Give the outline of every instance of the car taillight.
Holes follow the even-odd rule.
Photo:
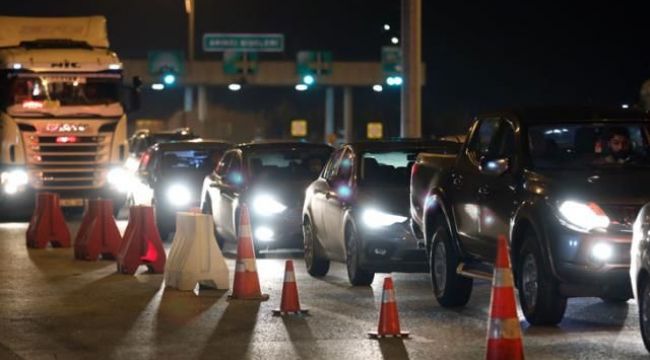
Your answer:
[[[56,143],[65,144],[70,143],[74,143],[78,142],[78,138],[75,136],[60,136],[56,138]]]

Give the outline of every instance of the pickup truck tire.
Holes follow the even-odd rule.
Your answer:
[[[562,319],[566,310],[567,298],[560,295],[557,281],[550,276],[550,271],[544,268],[542,253],[540,249],[536,234],[532,231],[528,231],[525,235],[525,238],[518,256],[516,270],[515,272],[517,279],[519,298],[522,310],[527,321],[533,325],[557,325]]]
[[[460,261],[459,256],[451,241],[451,238],[447,229],[443,224],[438,224],[433,235],[429,255],[430,273],[434,294],[438,303],[444,307],[456,307],[463,306],[469,301],[473,286],[473,279],[461,276],[457,272],[457,267]]]
[[[643,279],[639,284],[639,290],[638,297],[639,317],[641,333],[643,342],[647,350],[650,351],[650,281],[647,279]]]
[[[319,246],[315,240],[312,226],[310,221],[306,219],[303,225],[304,247],[304,257],[307,271],[311,276],[318,277],[323,277],[328,273],[330,265],[330,261],[322,256],[320,253]]]
[[[352,224],[346,232],[346,264],[348,276],[350,283],[355,286],[368,286],[373,282],[375,274],[374,273],[361,268],[359,259],[361,250],[357,232]]]

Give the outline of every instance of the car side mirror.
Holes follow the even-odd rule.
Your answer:
[[[244,183],[242,174],[238,171],[233,171],[229,173],[228,173],[224,179],[224,183],[234,189],[239,190],[242,188]]]
[[[481,158],[479,165],[479,171],[484,174],[489,175],[498,176],[503,174],[510,169],[510,160],[507,158],[493,159],[485,158]]]

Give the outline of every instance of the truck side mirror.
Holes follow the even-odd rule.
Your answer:
[[[479,165],[479,171],[484,174],[489,175],[498,176],[503,174],[510,169],[510,160],[507,158],[493,159],[485,158],[481,158]]]
[[[135,76],[132,80],[132,84],[130,86],[125,84],[122,88],[122,93],[121,95],[122,99],[122,103],[124,107],[126,112],[131,112],[138,111],[141,105],[140,92],[140,87],[142,86],[142,82],[139,77]]]

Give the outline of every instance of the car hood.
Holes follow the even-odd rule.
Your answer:
[[[624,171],[614,170],[612,171],[550,171],[542,173],[531,172],[527,174],[524,187],[535,193],[559,200],[570,199],[595,202],[599,204],[611,204],[642,205],[650,201],[650,186],[646,185],[650,182],[650,170],[636,170]]]
[[[355,203],[355,207],[362,210],[363,209],[372,208],[381,211],[396,215],[409,216],[409,187],[359,187],[357,191],[357,197]]]

